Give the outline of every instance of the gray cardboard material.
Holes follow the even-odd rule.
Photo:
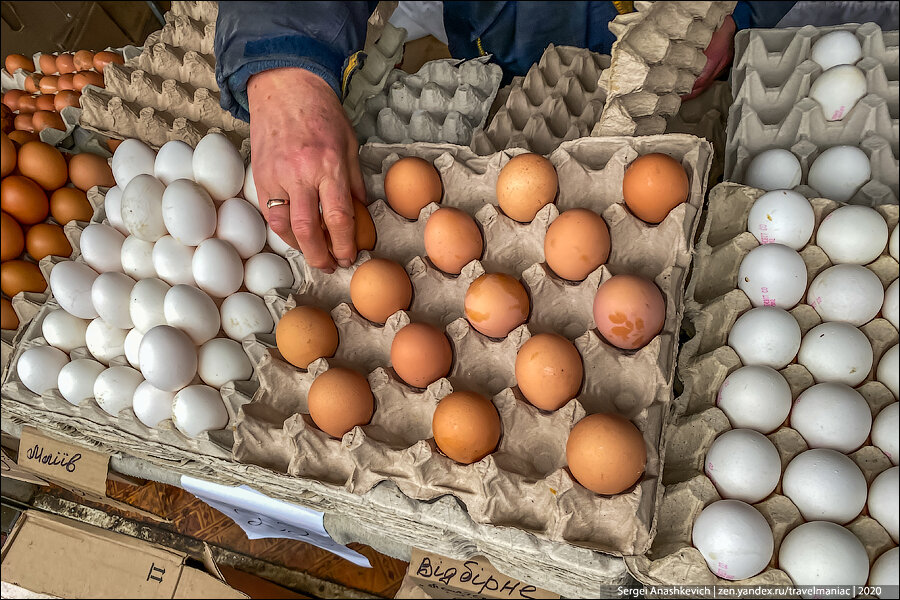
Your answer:
[[[366,55],[362,66],[350,77],[343,102],[343,107],[354,127],[359,123],[366,111],[366,103],[368,99],[384,91],[387,79],[396,65],[401,62],[406,35],[406,29],[395,27],[386,21],[379,37],[371,46],[365,48]]]

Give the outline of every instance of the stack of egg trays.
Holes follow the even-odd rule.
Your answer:
[[[365,100],[365,109],[355,127],[360,142],[387,143],[439,142],[467,145],[471,142],[473,131],[480,129],[486,121],[490,107],[497,93],[503,71],[498,65],[488,63],[489,56],[465,61],[450,59],[434,60],[425,64],[414,75],[395,68],[389,73],[382,91]]]
[[[260,380],[260,388],[251,404],[240,407],[234,452],[236,460],[319,482],[337,490],[363,495],[381,482],[389,479],[408,497],[429,502],[449,493],[463,504],[474,522],[521,529],[540,538],[620,555],[645,553],[655,535],[664,431],[670,404],[684,288],[706,186],[711,151],[708,142],[686,135],[636,137],[586,138],[565,143],[549,157],[560,177],[557,203],[544,207],[530,224],[515,223],[497,210],[495,188],[499,171],[519,149],[479,157],[467,148],[445,144],[367,145],[360,152],[378,238],[373,254],[405,264],[414,288],[410,311],[398,311],[382,327],[366,321],[348,302],[352,272],[371,256],[362,252],[353,268],[326,275],[308,267],[298,253],[289,253],[296,280],[303,282],[293,296],[270,295],[266,300],[276,321],[292,306],[312,304],[331,312],[341,339],[335,358],[315,360],[306,371],[283,362],[271,336],[256,336],[257,344],[245,344]],[[443,206],[457,207],[475,218],[483,229],[486,250],[482,260],[469,263],[456,278],[433,268],[421,247],[424,221],[438,206],[429,204],[415,222],[400,218],[383,203],[384,172],[402,156],[417,156],[433,162],[443,178]],[[643,432],[649,461],[642,481],[618,496],[599,496],[576,484],[566,469],[565,446],[569,430],[585,413],[616,412],[632,420]],[[641,350],[625,352],[604,343],[593,325],[592,302],[598,285],[615,273],[638,273],[656,282],[666,298],[666,321],[662,333]],[[517,350],[532,334],[555,331],[575,342],[586,367],[581,394],[554,413],[541,412],[523,400],[515,385],[513,367]],[[503,434],[498,451],[471,465],[461,465],[438,453],[432,439],[431,418],[437,402],[454,389],[477,390],[492,398],[501,416]],[[561,280],[543,263],[543,239],[550,222],[563,210],[584,206],[602,214],[611,229],[612,249],[609,261],[578,284]],[[314,378],[332,366],[348,366],[367,374],[377,405],[371,424],[353,429],[340,440],[330,438],[311,423],[305,397]],[[628,213],[621,199],[622,180],[626,166],[638,156],[653,152],[669,153],[683,165],[691,182],[690,197],[657,226],[647,225]],[[485,271],[503,271],[520,278],[530,293],[533,306],[529,320],[502,340],[490,339],[473,330],[464,317],[463,300],[468,284]],[[390,346],[395,332],[410,321],[425,321],[444,328],[455,352],[450,375],[419,391],[403,384],[390,368]]]
[[[736,582],[717,578],[690,540],[694,521],[706,505],[721,499],[714,485],[704,472],[705,456],[716,436],[732,428],[727,417],[717,406],[717,394],[726,376],[743,365],[735,352],[727,343],[727,335],[737,318],[752,307],[748,298],[737,286],[738,268],[744,256],[760,244],[747,230],[747,218],[754,201],[765,192],[761,190],[726,182],[711,189],[707,219],[698,243],[693,274],[687,288],[685,324],[694,329],[693,337],[682,346],[677,373],[684,384],[684,393],[675,401],[676,412],[666,446],[661,510],[668,518],[660,520],[656,538],[647,556],[625,557],[630,572],[646,585],[769,585],[793,585],[787,574],[777,568],[778,549],[787,532],[804,521],[795,505],[781,493],[781,483],[768,498],[754,505],[768,521],[774,535],[775,546],[771,565],[757,576]],[[879,317],[859,328],[871,342],[874,352],[873,371],[857,389],[863,395],[875,415],[896,398],[872,376],[882,354],[898,341],[898,333],[888,321]],[[862,541],[871,562],[895,544],[880,524],[864,513],[845,526]],[[785,425],[767,436],[778,449],[783,468],[808,446],[797,431]],[[881,450],[869,444],[848,455],[860,467],[868,484],[892,463]],[[780,371],[788,382],[794,399],[815,383],[807,369],[795,361]],[[808,270],[808,283],[832,264],[822,250],[811,242],[800,251]],[[886,251],[868,266],[886,286],[898,276],[898,264]],[[815,310],[803,301],[789,312],[796,318],[803,334],[822,322]],[[824,217],[842,204],[816,197],[810,201],[816,214],[816,230]],[[898,206],[888,205],[877,207],[891,230],[898,224]]]
[[[824,27],[805,26],[801,28],[744,30],[737,34],[732,84],[734,103],[729,113],[725,162],[725,180],[740,182],[751,159],[762,151],[773,148],[787,148],[800,159],[805,184],[809,167],[821,151],[836,145],[857,145],[871,158],[872,178],[850,202],[857,204],[874,205],[898,202],[898,158],[900,151],[900,41],[898,31],[883,31],[874,23]],[[865,73],[868,93],[840,121],[827,121],[820,105],[808,96],[811,85],[822,71],[821,67],[810,59],[811,46],[822,36],[836,30],[851,31],[858,37],[864,56],[856,65]],[[796,189],[809,198],[817,193],[804,184]]]
[[[531,67],[525,77],[518,77],[504,90],[505,102],[493,117],[488,127],[473,136],[471,146],[477,154],[487,155],[509,148],[522,148],[547,155],[565,141],[587,136],[600,117],[606,97],[606,88],[599,83],[601,71],[609,67],[610,58],[585,49],[550,44],[539,61]]]
[[[203,433],[193,438],[187,437],[175,428],[169,418],[152,429],[138,420],[131,408],[124,409],[117,415],[111,415],[99,407],[93,398],[87,399],[77,406],[70,404],[55,388],[39,395],[26,388],[17,374],[16,364],[24,351],[36,346],[48,345],[42,334],[43,319],[52,311],[61,309],[48,289],[42,302],[23,298],[17,301],[32,304],[33,317],[18,336],[9,365],[3,377],[2,390],[5,414],[30,424],[49,425],[64,419],[68,425],[90,433],[118,450],[137,457],[150,455],[168,459],[166,447],[175,447],[190,454],[197,454],[230,460],[237,407],[250,401],[258,386],[255,374],[247,381],[227,382],[220,390],[230,421],[224,430]],[[58,264],[67,260],[83,261],[79,249],[80,234],[90,223],[72,221],[63,228],[74,251],[68,259],[52,256],[40,260],[40,269],[49,283],[51,270]],[[92,188],[89,193],[92,205],[96,207],[91,223],[108,223],[103,205],[106,188]],[[70,352],[70,360],[93,357],[85,346]],[[131,366],[123,355],[110,360],[109,366]],[[198,377],[192,384],[203,384]]]
[[[612,48],[610,68],[603,73],[600,83],[608,92],[602,114],[591,135],[595,136],[660,134],[666,130],[666,119],[679,110],[680,96],[688,93],[707,62],[704,52],[714,33],[734,9],[736,2],[714,1],[710,2],[634,2],[635,12],[617,16],[608,26],[617,39]]]
[[[407,33],[405,29],[395,27],[386,21],[380,36],[364,49],[363,64],[350,77],[342,105],[352,125],[357,126],[368,110],[367,103],[369,99],[382,93],[395,66],[401,63]]]

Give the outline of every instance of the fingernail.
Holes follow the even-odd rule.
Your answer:
[[[352,262],[346,259],[339,259],[338,264],[343,268],[349,268],[352,264]]]

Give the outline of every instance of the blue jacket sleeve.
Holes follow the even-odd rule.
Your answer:
[[[791,1],[748,1],[740,0],[732,14],[738,30],[750,28],[774,28],[781,19],[793,6],[797,2]]]
[[[237,118],[249,121],[249,105],[247,97],[247,83],[252,75],[270,69],[286,67],[303,68],[323,78],[340,97],[342,68],[349,56],[364,46],[367,20],[377,2],[352,1],[266,2],[249,2],[229,1],[220,2],[215,34],[216,76],[221,95],[219,104]]]

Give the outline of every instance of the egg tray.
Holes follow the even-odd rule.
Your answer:
[[[171,4],[171,14],[175,16],[186,16],[193,20],[207,24],[216,23],[218,12],[218,2],[207,0],[174,0]]]
[[[602,113],[591,134],[595,136],[659,134],[666,131],[666,119],[677,112],[681,103],[680,96],[689,93],[706,63],[704,52],[714,33],[736,6],[736,2],[715,1],[694,3],[672,2],[634,2],[635,12],[617,16],[608,26],[617,39],[612,46],[610,68],[603,72],[600,83],[608,92]]]
[[[194,19],[186,14],[176,14],[174,8],[164,14],[165,24],[161,29],[151,34],[146,41],[146,45],[152,46],[159,42],[167,45],[180,48],[185,51],[192,51],[205,56],[214,56],[214,46],[216,19],[206,22]]]
[[[404,28],[397,28],[385,20],[383,28],[377,39],[368,41],[363,51],[362,65],[351,74],[346,86],[342,105],[352,125],[356,126],[364,116],[368,99],[381,93],[384,89],[389,76],[402,59],[407,32]]]
[[[488,155],[507,148],[523,148],[544,154],[552,152],[564,141],[587,136],[600,116],[606,96],[606,88],[598,83],[601,71],[609,67],[610,57],[584,49],[550,44],[539,61],[531,66],[525,77],[516,77],[504,91],[505,100],[487,127],[473,136],[471,146],[479,154]]]
[[[372,325],[348,305],[351,272],[371,256],[362,252],[353,268],[327,276],[309,268],[297,252],[287,254],[300,285],[291,298],[268,298],[275,320],[294,304],[314,304],[332,312],[342,342],[334,359],[319,359],[307,372],[283,362],[270,336],[256,336],[259,344],[246,346],[260,376],[261,390],[239,414],[235,448],[235,459],[326,484],[329,488],[364,495],[382,481],[391,481],[408,497],[429,502],[452,493],[476,522],[521,529],[544,540],[560,541],[618,554],[644,553],[654,535],[660,441],[669,406],[683,290],[710,159],[709,144],[690,136],[660,136],[645,138],[586,138],[564,144],[550,156],[560,176],[559,208],[590,207],[608,217],[614,251],[608,265],[600,267],[579,285],[562,282],[539,262],[523,270],[522,263],[500,258],[494,268],[522,275],[534,305],[529,322],[498,342],[474,331],[462,315],[463,297],[468,284],[485,270],[480,261],[472,262],[454,279],[433,268],[424,257],[416,256],[405,265],[414,289],[411,309],[394,315],[384,327]],[[586,412],[617,412],[635,421],[644,433],[648,457],[646,476],[635,487],[615,497],[598,496],[577,485],[565,469],[564,447],[570,427]],[[362,148],[361,162],[371,199],[382,198],[384,172],[400,156],[417,156],[433,161],[443,178],[443,204],[479,215],[492,211],[498,170],[520,149],[481,158],[464,147],[433,144],[395,145],[374,144]],[[664,332],[641,350],[624,353],[605,344],[594,329],[591,313],[593,293],[612,272],[637,272],[655,281],[668,301]],[[542,413],[523,401],[515,388],[513,366],[518,348],[534,333],[554,330],[573,340],[584,359],[585,379],[580,396],[555,413]],[[436,402],[454,389],[475,389],[492,398],[501,416],[504,434],[497,452],[470,466],[458,465],[435,450],[429,425]],[[691,196],[658,227],[647,226],[625,212],[620,203],[623,171],[630,160],[650,151],[668,152],[682,162],[691,179]],[[316,375],[333,365],[349,366],[367,374],[377,402],[373,421],[336,441],[312,426],[306,417],[305,394]],[[444,328],[456,352],[451,374],[423,391],[406,387],[388,367],[392,335],[409,320],[425,321]],[[544,232],[558,209],[548,205],[532,225],[512,224],[497,233],[495,244],[527,238],[532,251],[542,252]],[[416,223],[380,220],[377,201],[372,207],[381,241],[405,240],[421,234]],[[387,248],[375,247],[376,256],[402,258]]]
[[[646,585],[793,585],[787,574],[777,568],[778,549],[786,533],[804,521],[795,505],[781,493],[781,483],[769,497],[754,505],[766,519],[774,533],[775,549],[770,566],[757,576],[736,582],[720,579],[709,570],[702,555],[690,544],[693,522],[705,506],[721,498],[704,471],[706,453],[717,435],[732,428],[726,416],[717,406],[717,393],[724,379],[743,364],[727,342],[728,333],[738,316],[752,307],[744,292],[736,288],[738,267],[745,254],[759,245],[754,236],[746,231],[748,211],[763,191],[731,183],[722,183],[710,192],[708,216],[697,247],[694,269],[686,294],[685,324],[694,334],[683,346],[679,358],[678,374],[684,385],[684,392],[675,402],[676,415],[670,428],[666,447],[663,482],[665,490],[660,509],[668,517],[660,521],[658,533],[647,555],[625,557],[630,572]],[[871,562],[895,544],[882,526],[865,512],[846,525],[864,544]],[[876,318],[860,328],[872,344],[874,352],[873,372],[882,354],[899,340],[897,330],[884,318]],[[791,459],[808,448],[800,434],[786,424],[767,436],[778,449],[783,469]],[[892,464],[885,454],[870,444],[848,455],[861,469],[868,483]],[[895,400],[890,391],[870,374],[858,388],[874,414]],[[807,369],[795,361],[780,371],[788,382],[794,399],[815,382]],[[808,282],[832,264],[822,250],[811,243],[800,251],[808,270]],[[868,266],[886,285],[898,277],[898,263],[886,253]],[[796,318],[803,334],[822,322],[813,308],[803,302],[789,312]],[[820,198],[811,200],[817,223],[841,204]],[[898,206],[882,206],[877,208],[892,229],[898,222]]]
[[[498,65],[488,63],[489,57],[481,57],[470,60],[441,59],[427,62],[413,75],[398,69],[391,70],[386,80],[384,89],[365,101],[365,109],[355,127],[360,143],[373,142],[401,143],[424,142],[443,142],[468,145],[474,131],[481,128],[487,119],[489,109],[499,88],[502,72]]]

